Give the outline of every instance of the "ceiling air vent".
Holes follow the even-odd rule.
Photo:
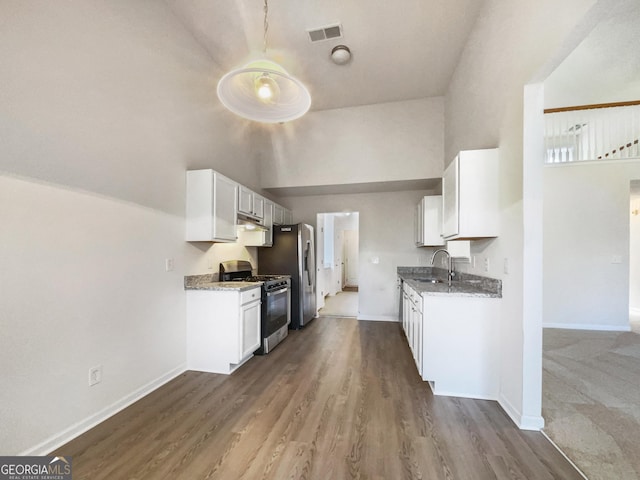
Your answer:
[[[309,33],[309,38],[312,43],[327,40],[334,39],[342,37],[342,29],[341,24],[337,23],[338,24],[334,24],[322,27],[311,29],[307,29],[308,35]]]

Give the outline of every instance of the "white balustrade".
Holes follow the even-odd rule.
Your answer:
[[[635,158],[640,157],[640,105],[623,106],[545,113],[545,127],[546,163],[562,163],[580,161]]]

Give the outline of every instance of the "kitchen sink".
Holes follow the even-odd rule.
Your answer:
[[[434,283],[432,284],[441,283],[446,283],[446,280],[444,280],[436,278],[417,278],[419,279],[415,279],[415,281],[425,283]]]

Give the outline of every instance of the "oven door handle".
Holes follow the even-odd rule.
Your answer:
[[[267,297],[274,296],[285,292],[290,289],[287,287],[274,291],[270,292],[269,291],[266,295]]]

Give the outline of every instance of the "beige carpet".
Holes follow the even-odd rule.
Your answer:
[[[546,424],[544,431],[579,468],[592,480],[640,480],[640,383],[640,334],[632,332],[601,332],[546,329],[544,333],[543,377],[543,414]],[[632,328],[638,328],[638,323],[632,322]]]
[[[358,292],[348,292],[342,291],[333,296],[329,296],[325,297],[325,306],[319,310],[319,316],[345,317],[357,317],[358,313]]]

